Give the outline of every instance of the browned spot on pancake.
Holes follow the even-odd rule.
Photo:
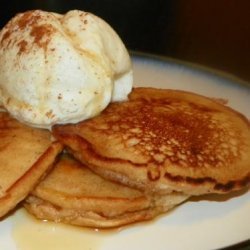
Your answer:
[[[250,183],[250,176],[246,176],[244,179],[240,180],[228,181],[230,182],[224,183],[219,183],[214,179],[210,177],[195,178],[191,177],[185,177],[178,175],[175,176],[170,174],[171,173],[165,173],[164,177],[167,179],[177,183],[185,183],[196,186],[196,185],[200,185],[208,183],[210,183],[214,185],[214,189],[221,192],[228,192],[231,190],[244,187],[244,186],[248,186]]]
[[[148,177],[150,181],[154,181],[159,180],[161,176],[161,172],[159,168],[160,167],[155,166],[151,166],[151,168],[150,166],[147,173],[148,175]]]
[[[190,184],[196,185],[209,182],[211,183],[215,183],[216,182],[213,178],[207,177],[199,178],[185,177],[178,175],[175,176],[170,174],[171,173],[165,173],[164,177],[172,181],[177,182],[186,182]]]

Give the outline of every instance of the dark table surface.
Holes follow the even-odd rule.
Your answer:
[[[40,9],[62,13],[72,9],[79,9],[92,12],[106,20],[117,32],[124,42],[128,49],[161,55],[200,64],[220,70],[228,72],[250,82],[250,0],[221,0],[217,1],[183,0],[128,0],[124,1],[114,0],[48,0],[28,0],[24,1],[16,0],[0,0],[0,28],[13,16],[18,12],[22,12],[31,9]]]

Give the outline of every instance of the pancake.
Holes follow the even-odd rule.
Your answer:
[[[24,206],[28,212],[32,214],[37,218],[43,220],[47,220],[69,224],[79,226],[89,227],[96,228],[115,228],[138,222],[147,221],[155,217],[161,213],[163,213],[163,211],[156,209],[151,208],[143,210],[133,212],[129,212],[115,217],[107,217],[100,214],[89,211],[81,211],[59,207],[56,206],[48,202],[33,196],[29,196]]]
[[[55,137],[69,147],[74,156],[98,174],[129,186],[138,188],[149,193],[166,193],[174,191],[182,192],[191,195],[197,195],[209,193],[225,193],[240,189],[248,185],[250,181],[250,125],[248,120],[240,113],[209,98],[193,93],[183,91],[146,88],[135,88],[129,97],[129,101],[110,104],[98,117],[73,125],[54,126],[53,133]]]
[[[151,219],[159,214],[167,211],[173,207],[187,199],[187,195],[176,193],[160,196],[145,196],[143,192],[125,186],[102,178],[91,171],[85,166],[69,156],[63,155],[46,178],[39,183],[26,200],[25,206],[28,211],[41,219],[57,221],[78,225],[98,228],[115,227],[140,221]]]
[[[44,175],[49,169],[53,163],[57,155],[62,149],[62,145],[57,142],[52,143],[51,138],[51,132],[44,130],[31,128],[20,123],[8,115],[8,113],[0,112],[0,176],[0,217],[3,216],[16,206],[19,202],[25,198],[35,185]]]

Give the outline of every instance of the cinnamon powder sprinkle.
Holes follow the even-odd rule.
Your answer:
[[[27,45],[28,45],[27,41],[23,40],[22,40],[17,44],[19,48],[18,54],[20,57],[21,54],[26,52],[27,50]]]
[[[23,13],[21,17],[18,22],[18,26],[20,30],[24,30],[27,26],[31,26],[36,24],[39,19],[41,19],[41,16],[39,14],[35,15],[34,12],[35,11],[26,11],[28,12]]]
[[[34,39],[34,44],[38,45],[37,46],[46,50],[49,42],[50,42],[52,35],[53,34],[55,30],[54,30],[53,26],[49,25],[36,25],[38,26],[34,26],[31,31],[30,34]]]

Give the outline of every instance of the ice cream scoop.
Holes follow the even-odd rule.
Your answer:
[[[131,62],[128,52],[118,35],[104,20],[90,13],[77,10],[70,11],[63,15],[37,10],[20,13],[10,20],[0,33],[0,103],[18,120],[32,126],[48,128],[55,124],[74,123],[90,118],[98,114],[112,101],[120,101],[125,100],[132,87],[133,78]]]

